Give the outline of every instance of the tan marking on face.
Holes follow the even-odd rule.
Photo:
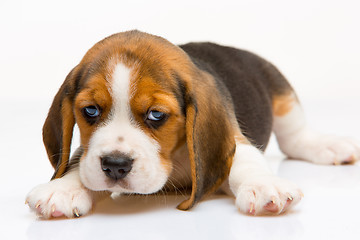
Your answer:
[[[181,113],[181,110],[177,101],[173,94],[166,91],[150,77],[146,77],[137,83],[136,91],[134,92],[130,102],[131,109],[135,119],[140,125],[143,131],[149,136],[155,139],[160,144],[160,152],[159,152],[163,165],[168,171],[170,173],[172,167],[171,158],[176,148],[185,141],[184,118]],[[156,129],[149,128],[145,122],[147,113],[152,110],[160,111],[168,115],[168,117],[163,125]]]
[[[277,95],[273,96],[272,104],[273,110],[273,114],[276,116],[283,116],[290,112],[294,105],[297,101],[297,99],[293,92],[290,93],[285,95]]]
[[[100,107],[101,111],[101,115],[99,121],[99,123],[107,119],[109,113],[111,109],[112,103],[112,99],[108,91],[107,84],[103,77],[99,75],[94,75],[88,82],[82,91],[78,95],[75,100],[75,113],[76,121],[78,125],[80,131],[81,145],[84,149],[85,152],[84,155],[86,154],[87,147],[92,134],[95,130],[98,123],[90,124],[83,115],[82,110],[84,107],[91,106],[96,106]]]

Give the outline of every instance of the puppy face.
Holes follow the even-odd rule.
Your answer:
[[[140,75],[141,65],[125,63],[121,62],[121,56],[115,59],[112,55],[108,60],[105,74],[95,74],[88,80],[83,89],[75,99],[75,110],[76,121],[79,127],[81,136],[81,145],[84,149],[84,153],[80,161],[80,172],[81,180],[87,188],[94,190],[107,190],[119,192],[152,193],[157,191],[165,184],[172,169],[171,154],[184,137],[184,118],[181,112],[179,104],[172,91],[161,85],[152,77],[145,74]],[[127,159],[131,159],[128,168],[130,168],[124,177],[120,175],[112,177],[105,171],[125,171],[121,169],[107,169],[102,160],[107,157],[117,158],[115,156],[126,156]],[[173,79],[166,79],[159,68],[158,73],[169,84]]]
[[[204,195],[216,190],[227,176],[235,148],[233,125],[236,121],[232,112],[227,110],[230,103],[217,88],[218,84],[211,75],[197,68],[188,55],[180,48],[159,37],[135,31],[131,31],[113,35],[97,43],[87,53],[82,60],[69,74],[54,99],[43,128],[43,137],[49,159],[55,169],[53,178],[59,178],[68,171],[71,138],[74,124],[79,125],[82,153],[80,158],[79,171],[82,183],[91,190],[103,190],[132,193],[152,193],[161,189],[167,181],[173,169],[172,156],[186,144],[191,167],[192,191],[190,198],[177,206],[184,210],[191,208]]]

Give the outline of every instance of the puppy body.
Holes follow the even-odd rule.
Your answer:
[[[220,46],[212,43],[192,43],[180,46],[191,58],[198,68],[208,72],[213,76],[218,85],[218,88],[224,96],[230,99],[225,101],[232,101],[231,107],[233,108],[242,133],[256,146],[263,150],[266,148],[272,129],[272,118],[273,120],[272,106],[273,98],[290,94],[292,88],[278,70],[271,64],[265,60],[249,52],[229,47]]]
[[[210,43],[191,43],[178,47],[159,37],[135,31],[113,35],[96,44],[70,73],[56,96],[43,129],[44,141],[49,158],[55,169],[52,182],[35,187],[26,198],[30,207],[46,218],[64,215],[71,217],[88,213],[95,200],[95,192],[112,192],[150,194],[162,189],[165,185],[177,188],[191,186],[192,192],[189,199],[181,203],[177,208],[185,210],[190,208],[205,196],[215,191],[224,183],[228,182],[240,211],[250,214],[280,214],[293,206],[302,198],[302,192],[296,185],[273,175],[268,169],[262,153],[266,148],[272,129],[276,134],[281,149],[288,156],[324,164],[356,161],[360,151],[358,145],[348,140],[315,134],[307,128],[301,107],[291,86],[273,65],[251,53]],[[81,145],[73,160],[69,161],[72,130],[75,123],[80,127]]]

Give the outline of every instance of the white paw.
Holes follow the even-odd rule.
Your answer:
[[[53,217],[60,217],[65,216],[69,218],[75,217],[79,217],[86,214],[91,210],[93,203],[92,193],[82,185],[79,181],[75,181],[73,179],[60,178],[51,181],[47,183],[36,186],[27,196],[26,201],[31,209],[41,216],[47,219]]]
[[[293,136],[293,139],[288,139],[287,143],[283,143],[282,149],[289,157],[302,159],[319,164],[334,164],[334,165],[354,163],[360,159],[360,144],[351,139],[343,137],[330,136],[314,133],[308,130],[300,133],[296,136]]]
[[[241,212],[252,215],[275,215],[280,214],[293,207],[300,201],[303,196],[302,191],[293,183],[284,179],[271,175],[266,175],[264,176],[259,176],[246,180],[239,186],[236,197],[236,205]]]

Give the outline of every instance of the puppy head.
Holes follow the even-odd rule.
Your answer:
[[[55,169],[54,178],[61,177],[67,170],[73,126],[77,124],[80,131],[82,154],[79,168],[81,180],[87,188],[97,191],[105,190],[117,192],[138,193],[146,194],[155,192],[161,189],[167,181],[172,171],[172,156],[179,147],[186,143],[188,147],[192,171],[192,193],[190,199],[179,205],[179,209],[187,209],[193,206],[203,195],[215,190],[227,176],[235,148],[234,137],[227,106],[228,105],[217,90],[214,78],[197,68],[183,51],[162,38],[135,31],[113,35],[96,44],[70,73],[56,96],[43,129],[43,135],[49,158]]]

